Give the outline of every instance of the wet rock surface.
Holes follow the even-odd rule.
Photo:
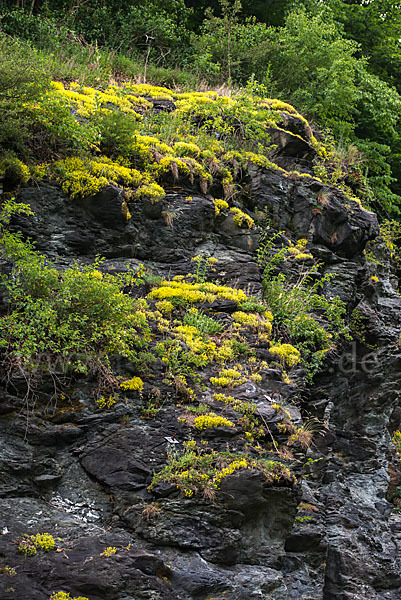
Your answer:
[[[367,338],[344,347],[342,353],[328,360],[312,386],[284,384],[271,365],[257,386],[238,388],[238,397],[253,398],[266,423],[273,427],[277,416],[270,402],[275,393],[287,402],[295,420],[308,413],[326,422],[327,428],[310,447],[296,485],[268,485],[255,470],[239,471],[223,481],[217,498],[182,498],[173,484],[161,483],[149,492],[153,473],[164,466],[172,435],[181,444],[188,432],[177,420],[181,412],[161,382],[163,406],[151,420],[140,417],[151,390],[102,413],[92,409],[85,382],[77,382],[73,404],[39,402],[36,412],[26,417],[22,392],[7,389],[0,396],[0,565],[15,569],[15,576],[3,569],[0,573],[0,597],[5,600],[19,599],[48,600],[51,592],[66,589],[74,596],[85,596],[92,600],[201,600],[214,599],[395,600],[401,597],[401,520],[388,500],[391,467],[395,462],[390,443],[391,429],[400,426],[395,413],[400,405],[401,353],[398,342],[401,319],[401,300],[394,288],[394,273],[385,268],[379,283],[372,287],[369,267],[363,253],[366,243],[378,234],[376,216],[312,178],[290,179],[277,172],[250,167],[250,195],[245,204],[252,215],[256,209],[267,211],[273,228],[286,231],[290,239],[308,238],[312,255],[324,263],[324,272],[338,275],[327,284],[326,295],[338,295],[346,302],[350,316],[357,307],[367,325]],[[87,201],[69,200],[57,186],[50,183],[21,189],[17,201],[31,204],[36,217],[18,217],[11,223],[62,269],[76,259],[91,261],[98,254],[106,257],[103,269],[117,272],[142,262],[158,276],[182,275],[192,270],[191,258],[203,250],[218,258],[218,278],[226,284],[247,289],[256,296],[261,290],[262,274],[255,258],[261,232],[234,227],[228,215],[216,215],[211,197],[191,191],[192,202],[185,202],[189,190],[170,190],[162,206],[145,201],[129,207],[134,217],[127,223],[122,216],[122,193],[112,185]],[[18,553],[18,540],[21,535],[47,531],[57,538],[57,550],[26,557]],[[219,449],[242,447],[236,430],[207,432],[209,443]],[[296,149],[290,139],[282,140],[282,153],[289,146],[288,156],[310,160],[308,145],[300,140]],[[228,304],[214,307],[222,319],[236,308]],[[116,553],[108,557],[103,554],[106,547],[116,547]],[[177,215],[171,224],[164,214],[167,209]],[[155,108],[171,111],[168,101]]]

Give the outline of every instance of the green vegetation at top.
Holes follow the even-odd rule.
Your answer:
[[[0,162],[0,174],[5,178],[5,191],[12,191],[31,177],[37,182],[46,178],[58,182],[72,199],[95,195],[111,182],[124,188],[123,213],[128,221],[131,217],[129,205],[145,197],[153,203],[164,199],[165,188],[179,181],[197,185],[203,193],[209,192],[214,198],[216,214],[230,215],[235,225],[247,229],[255,227],[254,219],[237,205],[241,178],[251,164],[279,171],[285,177],[313,177],[310,173],[288,172],[271,161],[276,148],[268,132],[273,130],[284,131],[295,122],[297,133],[290,133],[314,151],[314,177],[327,184],[341,188],[348,197],[357,199],[347,181],[347,173],[332,143],[324,144],[316,138],[308,121],[287,103],[267,97],[267,87],[251,79],[245,88],[226,96],[215,91],[199,92],[182,92],[165,87],[129,82],[103,84],[97,88],[75,82],[50,81],[47,67],[39,60],[32,64],[32,50],[17,41],[11,41],[0,35],[0,53],[16,58],[3,66],[5,73],[14,73],[14,78],[9,77],[6,92],[0,102],[7,120],[0,136],[4,157]],[[164,103],[169,110],[157,113],[153,110],[155,101]]]
[[[38,74],[45,72],[54,79],[105,88],[112,78],[148,81],[171,88],[196,89],[224,84],[238,88],[252,78],[261,82],[267,90],[266,96],[286,99],[334,139],[349,187],[382,216],[399,216],[401,203],[400,126],[401,12],[397,3],[386,0],[329,0],[323,3],[316,0],[291,0],[258,2],[234,0],[204,0],[195,3],[190,0],[122,2],[118,0],[78,2],[67,0],[33,1],[24,6],[11,0],[3,0],[0,4],[0,28],[5,33],[25,41],[31,45],[29,62],[33,67],[24,68],[24,47],[6,40],[0,50],[1,68],[0,104],[10,99],[7,84],[17,72],[25,77],[35,73],[34,85],[21,87],[30,96],[44,81]],[[6,148],[15,147],[9,106],[1,115],[0,144]],[[53,105],[49,110],[55,128],[50,136],[60,145],[64,129],[55,125],[61,115],[67,118],[64,105],[60,102],[55,116]],[[122,140],[130,129],[123,117],[116,117]],[[22,99],[20,95],[17,107],[13,102],[11,113],[22,112]],[[75,144],[82,145],[82,127],[76,134]],[[112,118],[104,118],[103,128],[111,127]],[[108,151],[108,139],[104,135],[103,146]],[[22,127],[20,139],[26,135]]]
[[[252,80],[241,90],[226,96],[215,92],[181,92],[165,87],[129,82],[103,84],[97,88],[75,82],[50,81],[46,64],[30,49],[23,44],[0,35],[0,53],[16,60],[3,63],[7,88],[0,102],[7,122],[0,134],[0,143],[5,157],[0,162],[0,174],[5,177],[6,191],[11,191],[31,177],[37,181],[47,178],[58,182],[71,198],[92,196],[111,182],[125,189],[124,215],[130,219],[129,204],[143,198],[158,203],[165,195],[165,188],[179,180],[197,185],[202,192],[210,192],[215,198],[216,214],[229,213],[237,227],[252,229],[255,221],[236,204],[237,186],[248,166],[252,164],[280,171],[286,177],[311,177],[309,173],[287,172],[270,160],[276,148],[267,132],[273,129],[284,131],[289,123],[298,123],[296,136],[315,151],[314,168],[316,177],[328,184],[340,187],[351,197],[352,190],[346,183],[346,174],[333,144],[325,145],[315,137],[307,120],[287,103],[267,97],[267,87]],[[155,113],[154,102],[165,102],[170,111]]]

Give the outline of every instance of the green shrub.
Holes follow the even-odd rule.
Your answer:
[[[38,53],[27,45],[11,38],[0,32],[0,148],[22,152],[26,152],[27,129],[31,121],[30,115],[26,111],[26,103],[35,102],[41,99],[46,90],[49,89],[50,81],[49,75],[46,71],[47,61],[40,57]]]
[[[135,131],[135,121],[130,115],[118,110],[114,110],[106,112],[102,112],[95,118],[95,122],[100,134],[100,149],[108,155],[115,156],[121,155],[128,156],[132,148],[132,138]]]
[[[80,120],[76,115],[71,112],[69,103],[59,95],[51,91],[43,96],[40,101],[27,107],[27,112],[31,119],[31,128],[35,133],[33,139],[40,137],[40,141],[31,143],[32,149],[40,156],[47,158],[56,154],[58,157],[60,153],[69,154],[73,151],[86,151],[90,150],[98,145],[100,134],[97,126],[90,122]]]
[[[210,317],[201,311],[197,311],[197,309],[190,309],[184,316],[183,322],[185,326],[186,325],[195,327],[203,334],[210,335],[214,335],[223,331],[223,325],[211,317]]]
[[[318,118],[322,124],[336,126],[337,131],[349,136],[353,128],[351,121],[355,107],[357,96],[356,78],[358,65],[363,61],[355,56],[358,48],[356,42],[344,38],[336,24],[324,12],[314,15],[309,14],[303,9],[288,13],[284,27],[269,30],[269,41],[265,55],[266,61],[270,63],[274,86],[280,95],[305,112]]]
[[[144,311],[145,301],[137,301],[122,293],[122,289],[135,281],[135,273],[131,272],[121,275],[103,274],[99,269],[102,262],[99,258],[92,265],[82,266],[76,263],[62,272],[49,265],[47,260],[19,235],[8,231],[4,228],[14,210],[31,214],[27,207],[10,203],[3,208],[0,218],[0,246],[2,257],[14,263],[13,275],[1,277],[1,285],[8,295],[9,312],[0,318],[0,348],[3,365],[9,373],[20,370],[28,374],[46,372],[53,374],[73,373],[94,374],[100,386],[109,384],[114,380],[109,358],[116,353],[134,361],[137,356],[137,350],[145,346],[149,331]]]
[[[222,16],[214,16],[210,8],[206,12],[206,18],[203,22],[199,35],[192,38],[192,42],[194,50],[194,67],[198,74],[212,83],[223,82],[243,84],[254,74],[261,80],[267,72],[267,63],[265,59],[265,47],[268,37],[266,24],[257,23],[255,17],[250,17],[241,22],[240,16],[241,4],[238,0],[231,2],[227,0],[220,0]]]
[[[267,309],[266,306],[259,301],[257,297],[249,296],[247,300],[239,305],[239,309],[242,311],[246,312],[250,312],[265,313]]]
[[[258,259],[264,270],[263,286],[264,292],[264,298],[273,315],[273,331],[275,335],[288,337],[297,349],[301,351],[302,358],[308,372],[308,378],[311,379],[321,365],[327,352],[334,348],[335,342],[341,337],[349,338],[349,331],[344,319],[346,312],[346,307],[339,297],[327,298],[321,293],[325,283],[329,282],[333,276],[329,274],[316,278],[319,265],[315,265],[303,273],[293,281],[281,273],[273,275],[282,261],[286,260],[294,246],[283,246],[276,252],[272,253],[274,243],[279,235],[275,235],[261,247]],[[302,244],[305,240],[300,240],[298,245]]]
[[[28,167],[13,155],[11,155],[0,160],[0,176],[4,177],[4,183],[3,185],[4,191],[12,191],[18,187],[21,183],[27,183],[30,177],[30,171]]]

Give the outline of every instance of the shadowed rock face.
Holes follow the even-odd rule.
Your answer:
[[[91,600],[201,600],[220,598],[230,600],[268,599],[277,600],[395,600],[401,597],[400,557],[401,521],[386,498],[389,487],[400,475],[390,449],[389,421],[393,429],[399,427],[401,352],[397,344],[401,321],[401,300],[393,288],[394,278],[388,265],[383,266],[380,283],[373,288],[363,252],[367,241],[377,236],[376,216],[311,178],[290,179],[274,171],[250,168],[248,210],[266,210],[274,227],[288,232],[294,240],[307,236],[312,254],[324,264],[324,271],[338,276],[325,286],[326,296],[340,295],[350,311],[358,307],[366,325],[366,342],[376,346],[374,350],[359,342],[344,348],[342,355],[329,360],[311,388],[305,387],[301,373],[295,377],[299,387],[283,385],[272,366],[258,385],[238,387],[237,397],[255,399],[266,422],[271,425],[277,417],[265,395],[279,392],[298,420],[305,412],[327,421],[328,428],[307,451],[308,466],[298,467],[307,475],[295,484],[271,485],[254,471],[239,471],[224,480],[214,501],[200,496],[181,498],[173,484],[159,483],[151,493],[147,489],[153,474],[166,464],[167,436],[185,436],[176,423],[181,411],[159,373],[155,380],[163,395],[162,409],[150,420],[140,419],[145,399],[128,404],[118,403],[113,411],[95,412],[88,393],[88,382],[82,379],[74,382],[74,404],[39,406],[27,421],[24,416],[23,386],[2,390],[0,397],[0,556],[1,564],[15,568],[16,576],[0,573],[0,597],[5,600],[18,599],[47,600],[53,591],[68,590],[72,596],[86,596]],[[203,250],[217,257],[220,280],[260,294],[262,276],[255,257],[260,234],[233,226],[232,216],[216,215],[211,197],[186,189],[169,191],[163,205],[178,215],[171,226],[163,217],[162,205],[143,201],[130,207],[132,220],[123,219],[121,190],[111,186],[86,201],[69,200],[56,185],[44,184],[37,188],[22,188],[17,201],[31,204],[35,218],[19,217],[13,223],[62,269],[76,259],[90,261],[98,254],[107,257],[103,267],[118,272],[144,261],[157,274],[172,276],[191,272],[191,258]],[[22,534],[41,531],[59,537],[58,550],[29,557],[18,554],[16,541]],[[236,431],[208,431],[206,438],[214,449],[241,448]],[[282,140],[281,153],[310,160],[306,143],[294,148],[289,140]],[[235,308],[228,303],[214,307],[222,319]],[[107,558],[102,554],[106,547],[117,547],[117,553]],[[298,512],[300,504],[313,506],[313,512]],[[184,202],[190,192],[194,200]]]

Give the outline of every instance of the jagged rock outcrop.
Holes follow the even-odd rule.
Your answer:
[[[253,470],[239,471],[224,480],[216,498],[180,497],[174,484],[161,482],[149,491],[152,474],[164,467],[171,438],[181,442],[188,436],[188,426],[177,421],[181,411],[159,373],[154,380],[162,394],[161,408],[150,420],[141,419],[141,410],[151,396],[150,385],[140,400],[135,396],[127,403],[119,402],[111,411],[95,412],[85,377],[74,382],[73,402],[39,402],[27,417],[22,387],[2,389],[0,400],[1,460],[0,491],[0,560],[17,572],[13,577],[4,569],[0,574],[1,599],[47,600],[54,590],[68,589],[72,596],[86,596],[91,600],[205,600],[210,598],[292,600],[395,600],[401,596],[401,518],[388,500],[391,471],[397,478],[397,465],[391,453],[389,424],[396,429],[400,402],[401,352],[397,342],[401,325],[401,299],[394,289],[392,272],[384,267],[379,282],[372,286],[370,267],[363,253],[367,242],[378,235],[376,216],[313,178],[288,178],[279,172],[254,166],[249,168],[249,192],[245,204],[252,215],[257,209],[267,212],[273,230],[284,230],[289,239],[308,238],[310,253],[325,265],[322,272],[338,275],[325,286],[326,296],[339,295],[347,305],[349,316],[357,307],[366,322],[366,341],[354,341],[327,360],[311,386],[305,386],[301,372],[293,377],[298,386],[284,383],[272,364],[263,374],[261,383],[236,387],[237,397],[255,399],[267,424],[273,426],[277,414],[271,410],[271,398],[276,392],[287,402],[295,420],[309,414],[327,423],[327,429],[317,435],[297,471],[298,483],[268,483]],[[45,184],[21,188],[17,200],[31,205],[36,216],[20,216],[11,223],[62,269],[76,259],[89,262],[97,255],[107,257],[101,268],[115,272],[143,262],[155,275],[183,275],[191,271],[191,257],[205,250],[218,259],[218,278],[225,284],[251,289],[254,295],[261,292],[262,273],[254,255],[259,243],[259,231],[234,227],[231,215],[217,214],[211,197],[189,188],[169,190],[162,206],[143,199],[131,208],[132,220],[123,219],[121,191],[112,185],[87,200],[69,199],[56,184]],[[16,540],[23,534],[47,531],[60,539],[57,551],[27,557],[18,554]],[[205,433],[206,440],[216,449],[244,447],[235,429],[222,428]],[[217,306],[221,319],[232,310],[228,303]],[[108,558],[101,554],[108,545],[119,550]],[[167,208],[177,216],[171,224],[163,212]],[[204,400],[213,408],[213,399],[205,393]],[[184,201],[190,192],[193,201]]]

